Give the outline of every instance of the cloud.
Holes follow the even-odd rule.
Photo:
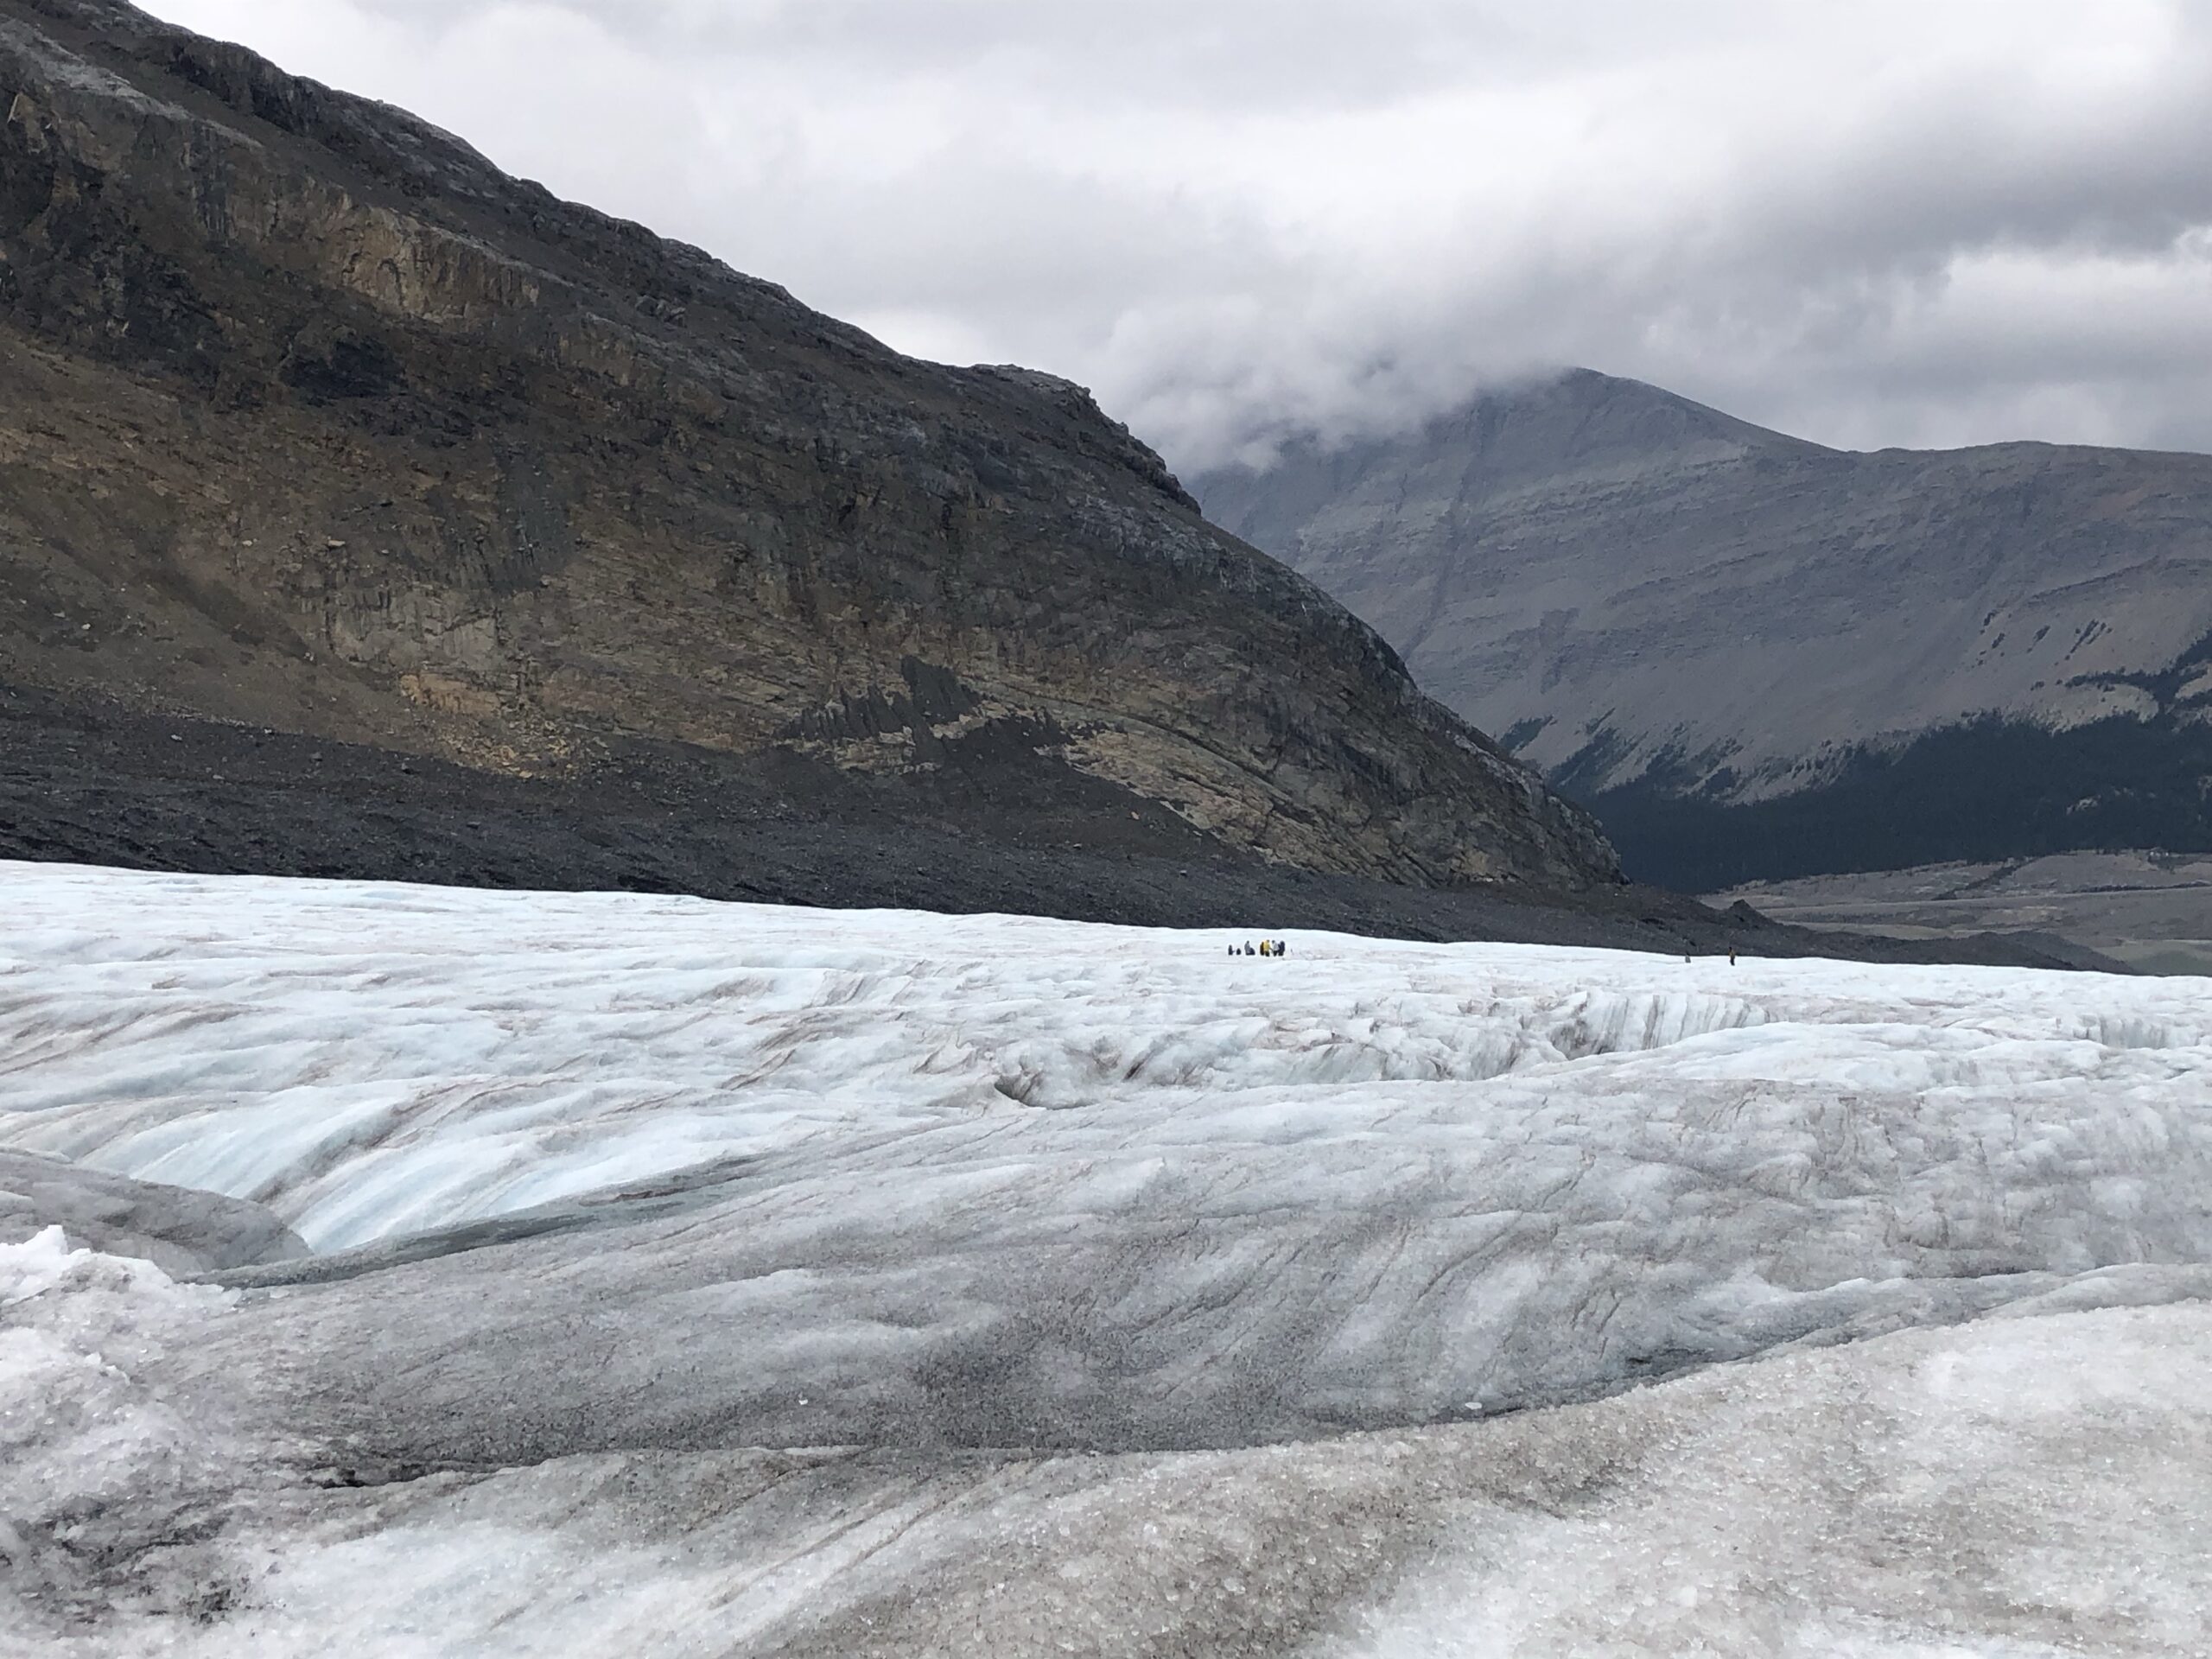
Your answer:
[[[2024,436],[2212,448],[2212,168],[2202,162],[2202,111],[2212,105],[2212,15],[2182,0],[1802,0],[1787,7],[1728,0],[154,0],[161,16],[254,46],[294,70],[410,107],[555,189],[694,242],[918,355],[1027,362],[1080,379],[1185,469],[1266,453],[1289,432],[1367,433],[1414,421],[1497,379],[1562,363],[1634,375],[1827,442],[1944,444]]]

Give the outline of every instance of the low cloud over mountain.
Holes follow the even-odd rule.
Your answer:
[[[2167,0],[1754,6],[1711,0],[1656,9],[1605,0],[1535,8],[1416,0],[1044,6],[1001,0],[915,9],[894,0],[503,3],[485,0],[156,0],[161,14],[466,131],[505,167],[690,239],[921,356],[1037,364],[1080,380],[1183,468],[1265,450],[1286,430],[1357,435],[1412,423],[1516,371],[1589,362],[1834,445],[1937,445],[2015,438],[2212,448],[2212,418],[2198,394],[2212,340],[2212,173],[2201,165],[2201,112],[2212,92],[2212,15]]]

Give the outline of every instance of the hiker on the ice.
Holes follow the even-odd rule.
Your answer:
[[[1259,950],[1261,957],[1265,957],[1272,955],[1272,947],[1269,941],[1263,939],[1260,943]]]

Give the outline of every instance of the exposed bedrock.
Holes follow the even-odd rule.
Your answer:
[[[779,756],[932,787],[952,776],[986,788],[1002,822],[1084,787],[1093,826],[1165,810],[1179,833],[1289,866],[1421,884],[1582,887],[1614,879],[1613,855],[1592,821],[1414,686],[1382,639],[1305,581],[1205,522],[1158,457],[1066,382],[1013,367],[957,369],[912,360],[705,256],[504,175],[462,143],[392,109],[342,95],[105,0],[0,1],[0,681],[561,779],[622,771],[625,745],[645,740],[718,756]]]

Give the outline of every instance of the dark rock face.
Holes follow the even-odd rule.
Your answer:
[[[2017,443],[1948,452],[1840,453],[1765,430],[1649,386],[1582,371],[1484,398],[1415,433],[1332,452],[1294,451],[1265,476],[1231,471],[1198,481],[1209,512],[1341,597],[1400,648],[1424,683],[1600,814],[1637,878],[1703,888],[1759,876],[2046,854],[2076,847],[2212,846],[2212,457]]]
[[[1417,691],[1389,646],[1306,582],[1206,524],[1160,460],[1070,384],[1018,368],[953,369],[911,360],[708,257],[502,175],[461,143],[398,111],[286,76],[249,54],[161,25],[115,0],[0,0],[0,683],[315,736],[543,780],[620,778],[642,744],[753,767],[872,779],[932,813],[950,799],[988,798],[993,826],[1017,830],[1033,804],[1070,836],[1156,823],[1164,855],[1197,842],[1291,868],[1422,885],[1584,888],[1617,877],[1601,834],[1493,744]]]
[[[1574,894],[1500,883],[1429,889],[1267,863],[1201,835],[1168,810],[1065,767],[1058,792],[1039,798],[1028,775],[1019,804],[995,791],[1004,779],[951,768],[904,779],[849,772],[801,757],[771,764],[675,745],[628,744],[614,764],[563,778],[525,778],[399,752],[214,721],[66,706],[34,692],[0,690],[0,857],[169,870],[408,881],[461,887],[680,893],[721,900],[1018,914],[1157,927],[1292,925],[1376,936],[1586,945],[1678,953],[1745,950],[1758,954],[2101,968],[2112,965],[2037,941],[1948,938],[1941,947],[1774,925],[1758,916],[1722,915],[1688,896],[1609,882]]]

